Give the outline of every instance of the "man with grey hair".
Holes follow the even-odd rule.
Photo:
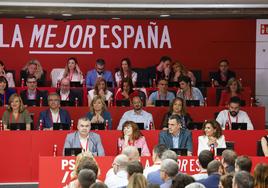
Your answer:
[[[236,172],[233,178],[233,183],[232,187],[235,188],[253,188],[254,186],[254,179],[249,172],[245,171],[238,171],[240,172]]]
[[[160,185],[164,183],[164,182],[161,178],[161,177],[160,173],[161,175],[160,169],[157,170],[148,174],[147,179],[148,183],[153,184],[155,184]],[[165,159],[170,159],[176,162],[177,162],[177,158],[178,158],[177,154],[173,151],[172,150],[169,150],[165,151],[162,155],[161,159],[161,163],[162,165],[162,161],[167,160]]]
[[[172,180],[176,175],[178,172],[178,163],[175,161],[171,159],[166,159],[162,161],[160,169],[160,176],[164,183],[160,185],[160,188],[170,188],[171,184],[172,184]]]
[[[182,123],[181,118],[177,115],[172,115],[169,117],[168,124],[168,130],[166,131],[162,131],[159,136],[159,144],[163,144],[167,146],[169,148],[185,148],[187,149],[187,153],[188,155],[192,155],[192,135],[190,131],[186,129],[182,129]]]
[[[87,169],[83,169],[79,172],[78,177],[78,181],[80,185],[81,188],[87,188],[92,185],[92,184],[96,182],[96,175],[93,170]]]
[[[126,169],[127,169],[128,160],[129,160],[127,156],[123,154],[119,154],[121,155],[116,156],[114,160],[112,165],[113,167],[114,175],[107,177],[106,178],[104,182],[109,188],[114,188],[123,187],[128,185],[128,174]]]
[[[68,134],[65,140],[63,153],[64,152],[66,148],[81,148],[83,152],[84,151],[86,152],[88,151],[92,153],[93,155],[98,156],[103,156],[105,155],[100,136],[96,133],[90,132],[91,126],[90,120],[86,117],[79,118],[77,128],[78,130],[72,133]]]

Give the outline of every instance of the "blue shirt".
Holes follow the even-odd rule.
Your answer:
[[[0,99],[2,103],[2,105],[8,105],[8,103],[10,96],[14,93],[15,93],[17,92],[13,89],[7,88],[7,89],[4,94],[0,94]]]
[[[171,103],[175,97],[175,95],[171,92],[168,91],[166,95],[165,96],[159,95],[159,92],[157,91],[153,92],[149,97],[149,101],[150,101],[154,102],[152,103],[155,104],[155,101],[158,100],[169,100],[170,102]]]
[[[103,77],[106,81],[107,82],[112,82],[113,86],[114,85],[113,81],[113,77],[111,72],[109,71],[105,71],[101,74],[103,75],[98,75],[97,71],[95,70],[97,69],[95,69],[88,71],[88,72],[86,76],[86,84],[87,88],[93,88],[95,84],[97,78],[99,77]]]
[[[175,136],[172,135],[173,144],[173,148],[179,148],[179,133]]]

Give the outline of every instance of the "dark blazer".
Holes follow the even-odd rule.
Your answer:
[[[193,151],[192,146],[193,145],[192,140],[192,134],[189,130],[185,129],[181,129],[180,131],[179,138],[179,144],[178,148],[187,148],[187,150],[192,152]],[[173,143],[172,135],[167,131],[161,131],[159,135],[159,144],[163,144],[167,146],[169,148],[174,148]]]
[[[220,175],[216,173],[214,174],[212,174],[208,176],[208,178],[197,181],[198,182],[202,184],[207,188],[218,188],[219,183],[220,179]]]
[[[53,127],[53,123],[51,117],[51,113],[50,109],[48,109],[46,110],[41,112],[40,114],[38,123],[37,127],[38,129],[40,120],[42,120],[43,126],[43,128],[49,128]],[[60,119],[61,123],[65,123],[70,125],[71,123],[71,119],[68,111],[64,109],[61,109],[60,107],[59,113],[60,115]]]
[[[43,70],[43,73],[39,79],[37,79],[37,83],[38,87],[44,87],[46,82],[46,72],[47,71]],[[24,78],[24,85],[26,85],[26,81],[29,74],[28,73],[26,70],[21,70],[20,75],[20,85],[21,83],[21,79]]]
[[[16,93],[16,90],[12,88],[8,88],[4,91],[6,92],[2,95],[1,93],[0,96],[0,103],[1,105],[0,106],[7,105],[8,105],[9,99],[12,94]]]
[[[43,99],[43,106],[48,106],[47,97],[47,92],[43,91],[41,91],[37,89],[36,92],[36,100],[34,101],[29,100],[31,101],[29,101],[27,97],[27,90],[24,90],[20,92],[20,95],[22,99],[23,103],[24,104],[28,106],[40,106],[40,97],[44,98]]]
[[[82,97],[83,97],[81,92],[79,95],[78,91],[73,91],[71,88],[70,90],[69,97],[69,101],[70,101],[68,106],[75,106],[75,98],[78,98],[78,106],[82,106],[83,104]],[[60,90],[57,90],[57,92],[59,95],[60,97]],[[65,105],[60,105],[63,106]],[[66,104],[65,106],[67,106]]]
[[[236,74],[232,71],[228,70],[227,74],[226,77],[227,75],[227,80],[225,81],[224,82],[221,78],[220,71],[213,73],[212,78],[217,81],[218,81],[219,85],[224,87],[226,86],[229,79],[231,78],[235,78],[236,76]]]

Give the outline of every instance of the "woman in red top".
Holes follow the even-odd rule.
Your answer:
[[[225,90],[221,92],[221,96],[219,104],[219,106],[224,106],[228,105],[228,103],[231,97],[237,96],[238,97],[243,101],[244,99],[246,107],[247,106],[250,106],[250,102],[251,94],[250,92],[245,92],[243,89],[240,81],[234,78],[230,78],[228,82]]]
[[[131,103],[133,97],[138,96],[138,91],[134,90],[133,89],[133,84],[131,79],[129,78],[124,78],[121,83],[121,85],[119,89],[117,91],[115,97],[115,101],[118,100],[130,100]]]

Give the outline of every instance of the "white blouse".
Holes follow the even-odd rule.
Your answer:
[[[94,89],[88,91],[88,96],[89,96],[92,101],[94,97],[98,95],[95,95],[94,90]],[[107,92],[105,96],[105,100],[108,100],[112,97],[113,93],[111,91],[107,90]]]
[[[122,78],[120,72],[121,71],[119,71],[115,73],[115,79],[117,84],[119,84],[121,82]],[[135,84],[137,80],[137,73],[133,71],[132,72],[132,76],[131,74],[132,79],[131,77],[133,84]]]
[[[202,135],[198,137],[198,155],[199,155],[201,151],[206,150],[210,150],[210,146],[208,144],[209,141],[207,136],[203,135]],[[226,148],[226,144],[224,135],[221,136],[221,137],[217,139],[217,147],[214,148]]]

